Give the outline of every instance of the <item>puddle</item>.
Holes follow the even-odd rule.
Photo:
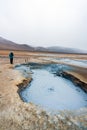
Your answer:
[[[54,72],[54,70],[58,70],[58,66],[55,66],[54,69],[50,67],[45,67],[41,69],[36,69],[32,68],[32,72],[33,72],[32,76],[33,80],[32,81],[28,87],[22,91],[21,90],[21,95],[22,99],[26,102],[31,102],[42,107],[47,110],[48,109],[55,111],[56,110],[65,110],[63,109],[70,110],[74,110],[78,109],[82,107],[86,107],[87,105],[87,95],[83,90],[78,87],[77,87],[70,81],[64,78],[57,76],[56,76],[51,72]]]

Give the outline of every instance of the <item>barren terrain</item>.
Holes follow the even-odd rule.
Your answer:
[[[69,54],[43,53],[28,52],[14,51],[14,56],[15,54],[14,60],[14,64],[12,65],[9,64],[9,60],[8,55],[9,55],[9,51],[0,51],[0,130],[86,130],[87,128],[87,108],[82,108],[81,110],[75,111],[63,111],[55,115],[46,112],[37,106],[31,103],[26,103],[21,100],[19,95],[18,93],[18,89],[17,85],[26,81],[26,82],[31,80],[31,78],[29,79],[25,79],[25,77],[18,71],[14,69],[15,65],[29,62],[44,63],[55,63],[55,61],[51,60],[48,59],[53,58],[67,58],[81,60],[87,60],[87,55],[79,55]],[[87,67],[85,68],[72,65],[74,68],[74,70],[72,71],[68,71],[69,74],[73,75],[81,81],[85,83],[87,83]]]

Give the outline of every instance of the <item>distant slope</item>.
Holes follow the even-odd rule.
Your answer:
[[[20,45],[13,42],[5,39],[1,37],[0,38],[0,49],[13,50],[26,50],[33,51],[34,49],[34,48],[25,44]]]
[[[40,52],[38,51],[43,52],[50,52],[65,53],[72,53],[83,54],[87,54],[87,50],[83,51],[85,50],[76,49],[72,48],[58,47],[58,46],[43,48],[45,47],[34,47],[24,44],[20,44],[22,45],[13,42],[5,39],[1,37],[0,38],[0,49],[3,50],[13,50],[28,51],[36,51]]]
[[[53,52],[66,53],[83,53],[87,54],[87,50],[83,50],[74,48],[69,48],[63,47],[53,46],[55,47],[50,47],[46,48],[49,49],[47,50]]]
[[[71,54],[69,53],[73,54],[71,53],[78,54],[87,54],[87,50],[82,50],[74,48],[68,48],[64,47],[52,46],[53,47],[48,47],[46,48],[42,47],[38,47],[34,48],[35,51],[39,51],[48,52],[53,52],[57,53],[55,52],[62,53],[66,53]]]

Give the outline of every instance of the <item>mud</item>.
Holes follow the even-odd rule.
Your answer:
[[[0,58],[0,130],[86,130],[87,128],[87,108],[82,108],[77,111],[67,111],[58,112],[58,114],[54,115],[51,114],[53,113],[46,112],[42,109],[35,105],[31,103],[26,103],[21,100],[17,92],[20,87],[18,88],[18,83],[19,85],[20,86],[25,86],[28,84],[24,76],[16,70],[14,70],[14,66],[21,63],[24,63],[26,57],[26,55],[24,59],[22,58],[15,59],[15,64],[13,65],[9,65],[9,59],[4,60],[3,58]],[[84,73],[82,69],[81,72],[76,72],[76,77],[81,80],[81,81],[85,79],[85,82],[87,79],[85,75],[85,71]],[[40,62],[45,62],[47,61],[40,60],[33,57],[32,59],[33,52],[30,58],[29,61]],[[77,56],[77,58],[82,58],[79,56]],[[27,57],[29,56],[27,52]],[[57,55],[60,57],[61,57],[61,55]],[[7,53],[8,53],[7,51],[6,55],[7,57]],[[22,54],[24,55],[23,51]],[[63,56],[65,57],[64,53]],[[75,54],[74,59],[76,56]],[[70,54],[69,57],[71,57]],[[85,56],[86,57],[87,59],[87,56]],[[82,57],[83,59],[83,56]]]
[[[69,72],[60,72],[55,75],[60,76],[61,76],[67,79],[68,79],[73,82],[75,86],[79,87],[87,93],[87,83],[84,82],[79,79],[73,75],[68,73]]]

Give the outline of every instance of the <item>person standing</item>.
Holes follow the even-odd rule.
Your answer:
[[[14,56],[13,52],[10,52],[9,56],[10,60],[10,64],[13,64],[13,60]]]

